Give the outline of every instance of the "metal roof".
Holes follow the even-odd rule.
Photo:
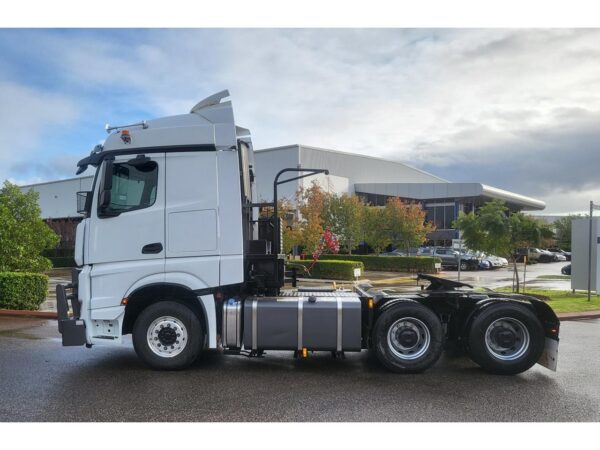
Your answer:
[[[483,184],[479,183],[356,183],[354,186],[356,192],[393,196],[418,200],[439,199],[451,199],[469,197],[482,197],[492,199],[500,199],[526,210],[541,210],[545,209],[545,202],[529,197]]]

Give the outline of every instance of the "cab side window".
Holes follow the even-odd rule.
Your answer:
[[[102,209],[103,216],[112,216],[131,211],[147,208],[153,205],[156,199],[156,195],[158,180],[158,166],[156,162],[152,161],[148,161],[141,164],[132,164],[128,162],[118,163],[112,163],[112,181],[110,189],[110,200],[106,206]]]

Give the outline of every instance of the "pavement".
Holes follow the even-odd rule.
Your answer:
[[[137,358],[129,340],[121,347],[62,347],[55,321],[37,319],[0,317],[0,421],[408,421],[600,421],[600,320],[569,321],[562,324],[558,368],[556,373],[537,365],[525,373],[515,376],[496,376],[485,373],[467,358],[444,356],[434,367],[422,374],[400,375],[387,372],[368,352],[348,353],[345,360],[333,359],[326,353],[317,353],[305,360],[294,360],[289,352],[269,352],[263,359],[207,353],[190,369],[177,372],[158,372],[147,369]]]

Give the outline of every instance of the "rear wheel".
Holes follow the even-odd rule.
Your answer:
[[[393,306],[383,312],[376,321],[373,331],[373,345],[376,356],[383,365],[390,370],[401,373],[414,373],[421,372],[432,366],[439,358],[443,349],[443,330],[439,318],[430,310],[424,306],[416,303],[406,303]]]
[[[468,352],[472,359],[488,372],[508,375],[520,373],[527,370],[537,362],[543,352],[545,336],[541,323],[533,312],[525,306],[512,303],[498,303],[489,306],[476,316],[469,331],[468,342]]]
[[[155,369],[175,370],[187,367],[195,361],[201,351],[204,340],[204,334],[201,322],[192,310],[183,304],[172,301],[162,301],[151,305],[142,311],[136,320],[133,330],[133,342],[136,353],[146,364]]]

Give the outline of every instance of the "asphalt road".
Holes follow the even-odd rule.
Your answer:
[[[155,372],[144,367],[138,360],[130,344],[120,347],[62,348],[53,321],[0,317],[0,421],[596,421],[600,420],[600,320],[562,322],[559,369],[556,374],[538,365],[522,375],[505,377],[489,375],[465,358],[443,357],[434,368],[420,375],[398,375],[387,372],[367,353],[349,354],[345,360],[334,360],[327,354],[316,354],[306,360],[296,361],[286,352],[273,352],[261,359],[208,354],[189,370],[178,372]]]

